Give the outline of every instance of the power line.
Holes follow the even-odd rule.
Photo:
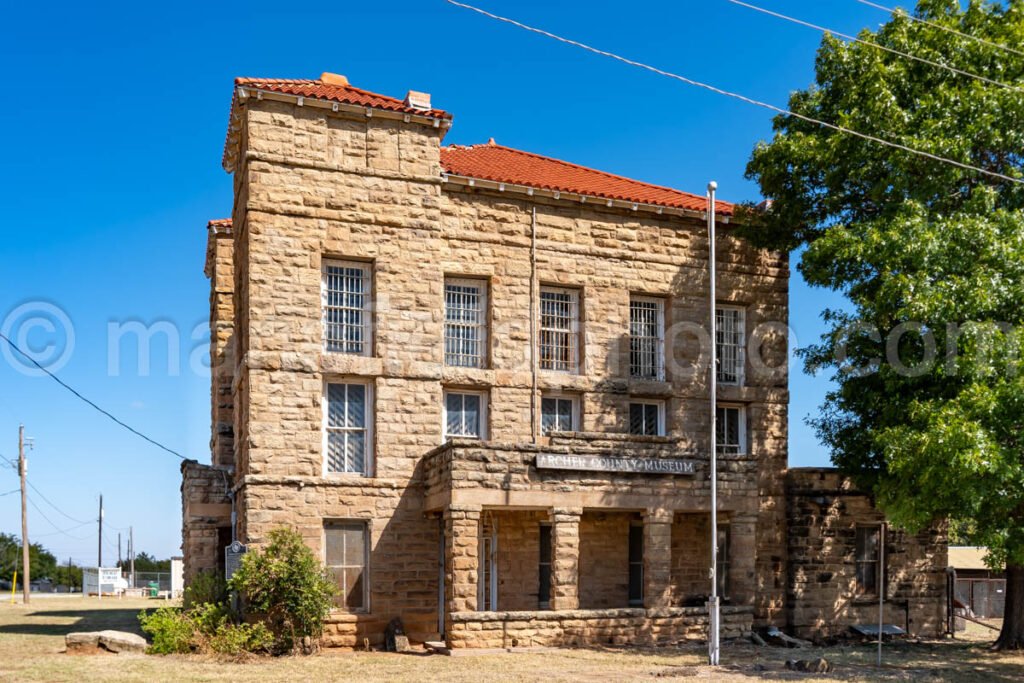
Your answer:
[[[81,400],[122,427],[139,437],[165,451],[183,460],[188,460],[184,456],[156,441],[128,425],[78,392],[59,378],[21,349],[11,340],[0,332],[0,338],[7,342],[12,348],[59,384]]]
[[[95,520],[86,521],[73,517],[62,510],[49,500],[30,480],[25,480],[28,484],[38,495],[41,499],[62,515],[72,521],[83,525],[88,524],[95,523]]]
[[[856,43],[876,48],[883,51],[957,74],[979,80],[988,84],[1020,92],[1024,92],[1020,87],[998,81],[945,64],[900,51],[877,43],[861,39],[855,36],[843,33],[754,5],[738,0],[726,0],[731,3],[745,8],[822,32],[831,34]]]
[[[446,0],[449,4],[476,12],[482,15],[590,52],[716,93],[781,114],[786,115],[842,133],[850,135],[935,161],[1009,182],[1024,185],[1024,179],[1014,177],[961,162],[842,126],[824,121],[714,86],[603,50],[530,26],[509,18],[497,15],[473,6],[452,0]]]
[[[11,494],[20,492],[20,488],[18,488],[4,493],[0,493],[0,497],[6,496],[7,495],[11,495]]]
[[[1024,52],[1015,49],[1003,44],[990,41],[970,34],[964,33],[938,23],[914,16],[901,8],[891,8],[865,0],[855,0],[861,4],[893,14],[902,14],[912,21],[928,25],[933,27],[977,42],[992,47],[1006,51],[1020,56],[1024,56]]]
[[[69,530],[62,530],[48,518],[42,510],[31,498],[27,498],[28,501],[32,506],[43,518],[46,521],[55,529],[55,532],[76,540],[83,541],[88,539],[81,537],[73,536],[66,532]],[[71,529],[78,528],[79,527],[74,527]],[[78,526],[85,526],[83,524]]]

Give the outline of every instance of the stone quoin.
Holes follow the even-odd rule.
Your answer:
[[[225,548],[234,540],[256,550],[276,526],[295,527],[335,575],[340,592],[324,638],[327,646],[381,645],[388,622],[398,616],[412,642],[445,639],[450,647],[671,643],[706,637],[710,560],[709,414],[706,329],[712,314],[718,321],[719,581],[724,636],[741,636],[756,626],[774,625],[806,637],[869,620],[868,607],[885,591],[889,620],[918,634],[936,634],[944,620],[945,532],[887,535],[885,566],[878,562],[880,514],[836,473],[787,469],[789,255],[756,249],[732,234],[738,218],[734,205],[718,202],[718,304],[709,308],[706,198],[498,145],[443,146],[453,118],[421,91],[400,100],[362,90],[336,74],[313,80],[237,79],[222,162],[235,181],[232,217],[209,222],[205,271],[210,280],[211,464],[183,463],[183,543],[186,583],[204,571],[225,572]]]

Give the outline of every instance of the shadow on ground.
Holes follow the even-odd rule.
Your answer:
[[[82,631],[95,631],[108,629],[129,632],[142,635],[138,619],[139,609],[83,609],[85,610],[33,611],[24,614],[24,618],[17,623],[5,624],[0,625],[0,634],[16,634],[58,636],[62,637],[68,633]],[[67,623],[51,623],[55,617],[68,619]]]

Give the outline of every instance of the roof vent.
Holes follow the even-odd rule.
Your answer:
[[[431,97],[429,93],[409,90],[404,100],[404,104],[409,107],[422,110],[431,110]]]
[[[345,87],[349,86],[349,80],[343,75],[327,72],[323,72],[320,77],[320,81],[325,84]]]

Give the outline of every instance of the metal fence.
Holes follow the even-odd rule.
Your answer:
[[[131,577],[126,571],[125,576],[129,583],[129,587],[146,589],[150,588],[152,584],[156,584],[158,590],[165,591],[171,590],[171,576],[170,572],[135,572],[134,582]]]

